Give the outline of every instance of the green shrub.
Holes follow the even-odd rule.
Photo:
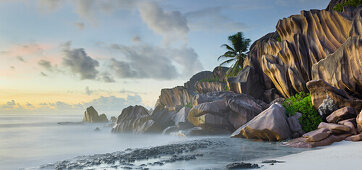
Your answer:
[[[343,3],[340,3],[336,5],[334,5],[336,6],[332,9],[339,12],[342,12],[344,7],[348,6],[351,7],[357,7],[362,4],[362,0],[349,0]]]
[[[281,38],[279,34],[276,38],[277,41],[280,42],[281,42]]]
[[[313,106],[311,101],[311,97],[309,93],[308,93],[301,92],[287,99],[283,102],[283,106],[285,107],[287,116],[292,116],[296,114],[296,112],[298,112],[302,113],[302,117],[298,119],[304,131],[307,132],[317,129],[318,126],[321,121],[322,123],[322,119],[318,113],[318,112]]]

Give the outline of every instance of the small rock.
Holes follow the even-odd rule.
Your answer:
[[[308,142],[315,142],[320,141],[330,136],[331,132],[329,129],[325,128],[322,128],[315,130],[307,133],[303,135],[304,138],[308,138],[305,140]]]
[[[96,131],[100,131],[100,129],[101,128],[97,127],[93,130]]]
[[[361,110],[356,119],[356,120],[358,131],[360,134],[362,131],[362,110]]]
[[[318,129],[321,128],[326,128],[330,130],[331,131],[333,132],[331,133],[349,133],[351,130],[351,128],[347,126],[343,125],[341,125],[330,123],[321,122],[318,127]]]
[[[268,165],[268,163],[272,164],[279,163],[285,163],[285,161],[269,160],[265,160],[261,162],[263,163],[267,163]]]
[[[356,135],[350,136],[345,139],[345,140],[350,141],[355,141],[353,142],[362,141],[362,134],[358,134]]]
[[[351,118],[355,118],[356,116],[356,114],[354,108],[350,107],[344,107],[342,108],[337,110],[332,113],[326,118],[327,122],[332,123],[337,123],[337,122]]]
[[[229,169],[255,169],[260,168],[258,164],[254,164],[241,162],[239,163],[232,163],[227,165],[226,168]]]

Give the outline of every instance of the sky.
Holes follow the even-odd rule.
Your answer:
[[[221,63],[216,58],[226,51],[220,45],[226,43],[228,36],[240,31],[253,41],[270,32],[274,32],[278,20],[295,14],[299,14],[301,10],[324,9],[328,4],[330,0],[0,0],[0,114],[41,113],[79,113],[92,104],[99,112],[114,115],[119,114],[123,108],[129,105],[143,105],[150,109],[154,106],[162,88],[171,88],[175,86],[182,85],[195,73],[205,70],[211,70]]]

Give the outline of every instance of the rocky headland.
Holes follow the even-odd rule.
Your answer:
[[[180,135],[203,135],[226,134],[236,137],[266,141],[278,141],[289,140],[287,146],[298,147],[312,147],[328,145],[334,142],[345,140],[358,141],[362,140],[362,55],[362,36],[362,6],[353,7],[345,6],[342,11],[333,10],[337,4],[346,2],[332,0],[326,9],[322,10],[301,11],[300,14],[281,19],[276,26],[276,31],[268,34],[255,41],[251,46],[241,71],[234,77],[226,77],[227,67],[217,67],[212,71],[203,71],[194,75],[184,85],[162,90],[153,110],[149,110],[142,106],[130,106],[124,109],[115,122],[112,132],[117,133],[123,132],[142,133],[174,133]],[[308,94],[311,101],[304,106],[310,110],[303,112],[298,111],[291,114],[287,101],[293,101],[290,99],[299,94]],[[103,115],[99,116],[93,108],[88,108],[82,121],[91,122],[96,122],[107,120]],[[315,126],[307,125],[306,121],[319,124]],[[318,116],[309,116],[315,111]]]

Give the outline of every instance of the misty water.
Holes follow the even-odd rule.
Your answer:
[[[178,168],[187,169],[204,169],[208,168],[217,169],[223,169],[228,163],[242,161],[248,161],[270,159],[281,156],[300,152],[304,150],[285,147],[278,143],[255,142],[250,140],[231,138],[224,136],[185,137],[174,135],[153,135],[131,134],[119,134],[111,133],[111,127],[107,124],[59,124],[59,122],[79,122],[82,117],[78,115],[0,115],[0,169],[4,169],[39,168],[40,166],[65,160],[71,160],[75,157],[79,156],[110,153],[118,151],[123,151],[129,148],[133,149],[138,148],[147,148],[171,144],[192,142],[193,141],[213,141],[217,142],[206,148],[201,148],[193,152],[203,155],[194,160],[169,163],[160,166],[147,166],[147,168],[154,169],[174,169]],[[140,162],[146,164],[158,160],[145,160]],[[99,131],[94,130],[98,127]]]

